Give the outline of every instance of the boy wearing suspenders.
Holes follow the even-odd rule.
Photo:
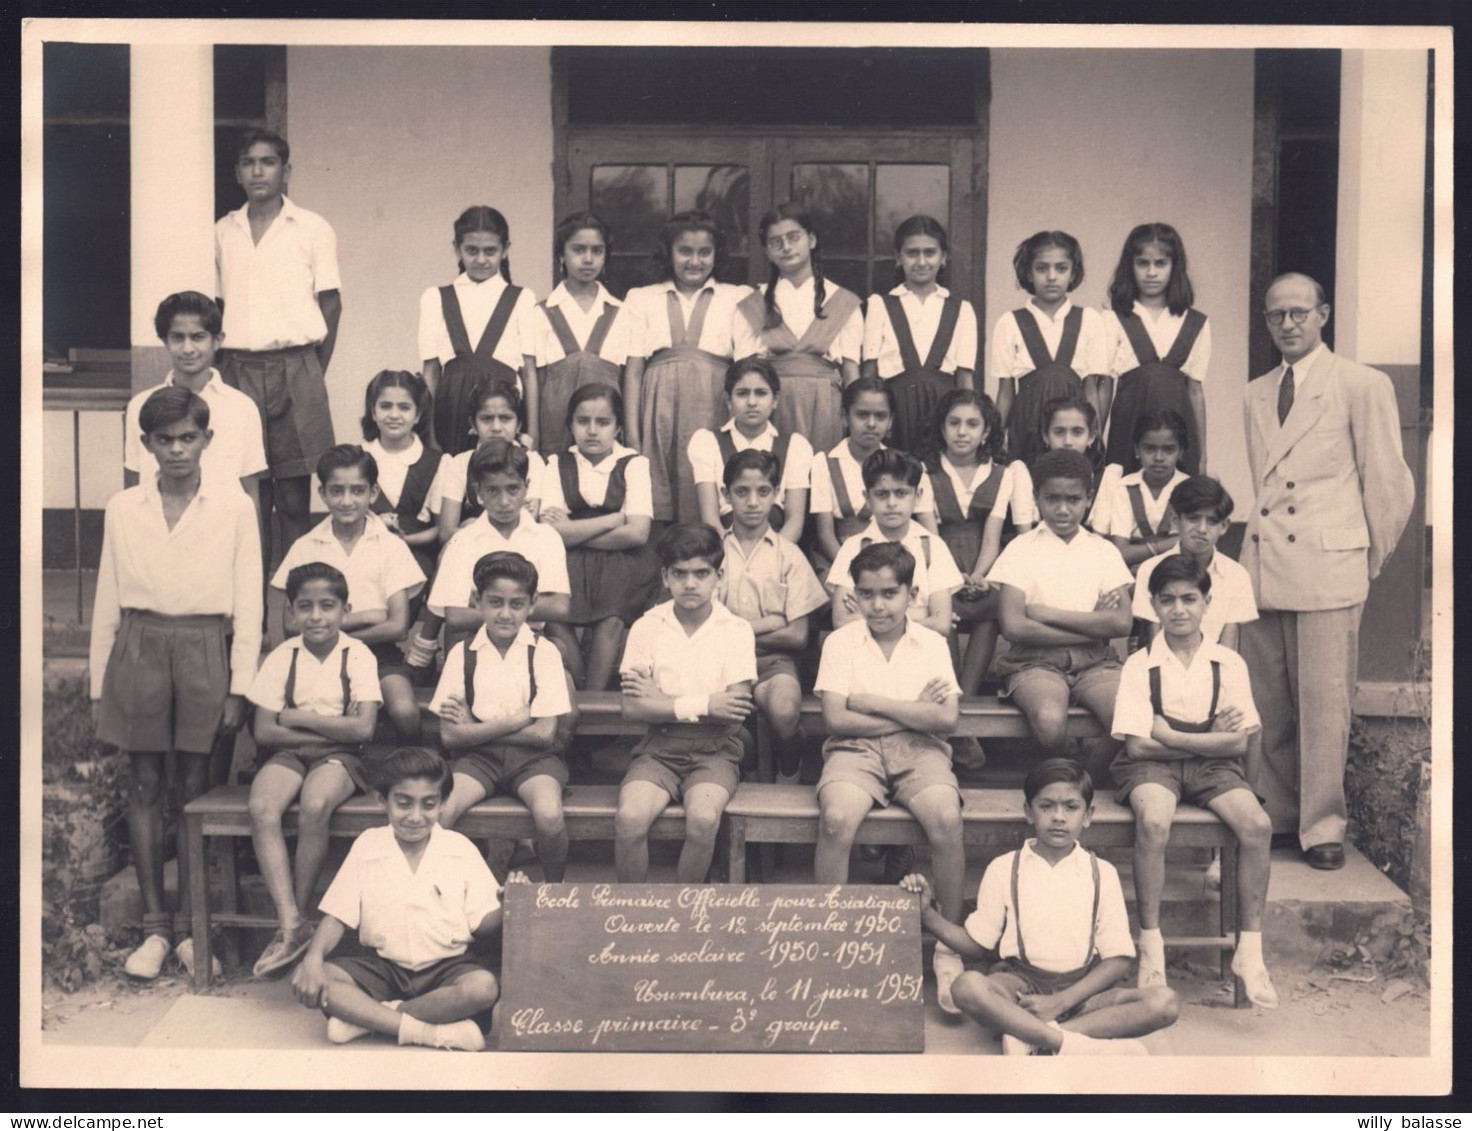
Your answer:
[[[326,858],[330,814],[356,792],[372,790],[360,750],[373,734],[381,701],[377,662],[368,646],[340,631],[349,608],[347,579],[336,567],[318,561],[292,568],[285,584],[294,629],[299,633],[276,648],[263,663],[246,697],[255,705],[254,736],[263,758],[251,787],[249,805],[253,842],[262,876],[277,911],[279,928],[254,967],[254,976],[263,977],[289,966],[305,951],[312,938],[312,924],[304,917]],[[283,812],[296,800],[300,808],[296,860],[290,860],[281,826]]]
[[[1271,822],[1243,771],[1250,735],[1261,728],[1245,663],[1239,654],[1203,638],[1201,623],[1211,598],[1211,576],[1196,558],[1181,553],[1161,560],[1149,576],[1151,603],[1162,629],[1150,646],[1132,655],[1121,673],[1111,732],[1126,745],[1111,767],[1120,803],[1129,803],[1136,817],[1134,872],[1141,926],[1139,986],[1165,986],[1165,964],[1158,913],[1165,879],[1165,851],[1177,802],[1184,801],[1209,808],[1231,829],[1238,841],[1238,891],[1241,927],[1232,966],[1254,1004],[1274,1009],[1279,1001],[1263,961],[1261,927],[1270,869]]]

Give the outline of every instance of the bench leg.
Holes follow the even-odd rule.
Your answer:
[[[193,987],[197,992],[208,988],[212,961],[210,930],[209,891],[206,848],[202,815],[184,814],[186,847],[189,863],[191,912],[195,959]]]
[[[223,908],[228,913],[233,914],[239,911],[238,838],[230,837],[217,842],[216,848],[219,862],[223,891]],[[241,961],[238,937],[234,931],[223,931],[222,936],[222,947],[225,963],[230,969],[238,968]]]
[[[771,783],[775,781],[775,770],[773,762],[773,741],[770,727],[765,717],[758,712],[757,716],[755,741],[756,745],[758,780],[764,783]]]
[[[727,840],[728,882],[732,884],[744,884],[746,880],[746,838],[744,822],[740,817],[732,817],[728,814],[725,824]]]
[[[1246,1008],[1250,1006],[1243,983],[1231,972],[1231,961],[1239,924],[1237,842],[1233,839],[1221,848],[1221,886],[1219,897],[1220,933],[1231,944],[1223,946],[1220,957],[1220,975],[1223,980],[1230,980],[1233,984],[1235,1008]]]

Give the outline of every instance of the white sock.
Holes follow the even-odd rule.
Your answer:
[[[1259,965],[1263,965],[1262,936],[1261,931],[1241,931],[1235,952],[1235,956],[1244,962],[1249,962]]]
[[[1164,966],[1165,956],[1163,938],[1161,928],[1142,928],[1139,937],[1139,947],[1142,957],[1149,957],[1156,965]]]
[[[416,1044],[421,1045],[430,1043],[433,1026],[407,1014],[402,1014],[398,1034],[398,1045]]]

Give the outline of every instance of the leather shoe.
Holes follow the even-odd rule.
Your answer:
[[[1339,843],[1324,843],[1307,848],[1304,853],[1305,858],[1311,867],[1322,870],[1336,870],[1343,867],[1345,860],[1343,846]]]

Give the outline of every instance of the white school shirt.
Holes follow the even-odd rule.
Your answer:
[[[423,589],[427,579],[408,545],[388,528],[379,516],[370,512],[366,517],[364,530],[349,554],[335,535],[331,517],[324,521],[292,543],[270,583],[272,588],[284,591],[291,569],[314,562],[327,563],[342,572],[348,583],[349,603],[354,613],[387,609],[389,596],[402,591],[409,600]]]
[[[1142,470],[1123,475],[1106,489],[1102,485],[1090,517],[1090,523],[1095,533],[1105,536],[1135,537],[1138,533],[1128,490],[1131,485],[1140,487],[1146,516],[1153,527],[1158,528],[1169,506],[1170,498],[1176,486],[1190,477],[1178,469],[1157,498],[1144,483]]]
[[[492,356],[517,374],[518,390],[525,355],[535,355],[539,321],[545,321],[536,308],[537,298],[529,288],[522,287],[509,320]],[[452,282],[470,347],[475,350],[508,283],[498,274],[481,283],[475,283],[463,272]],[[428,287],[421,296],[418,335],[419,358],[426,360],[438,360],[442,365],[454,358],[455,352],[444,317],[439,287]]]
[[[252,241],[247,204],[223,217],[215,224],[215,255],[218,295],[224,299],[223,330],[228,346],[233,349],[263,351],[315,344],[325,339],[328,329],[316,296],[324,292],[340,290],[336,237],[330,225],[319,215],[298,206],[283,195],[282,208],[257,245]]]
[[[469,462],[477,449],[468,449],[453,456],[447,455],[442,458],[426,498],[426,508],[436,516],[440,513],[446,498],[462,503],[466,494]],[[534,450],[526,450],[528,463],[527,486],[525,507],[534,514],[537,502],[542,498],[542,485],[547,462]]]
[[[537,568],[539,593],[571,594],[563,540],[555,530],[537,522],[523,511],[509,538],[501,535],[484,514],[454,534],[443,551],[426,604],[433,615],[443,616],[447,607],[468,608],[473,585],[473,568],[482,556],[496,551],[515,551]]]
[[[648,459],[631,448],[615,442],[610,454],[595,466],[574,446],[566,452],[549,456],[543,478],[542,509],[568,509],[561,482],[560,461],[572,458],[577,472],[578,490],[587,504],[594,507],[601,506],[606,498],[610,479],[619,461],[627,456],[634,456],[625,467],[625,497],[621,512],[626,515],[653,518],[651,471]]]
[[[1121,671],[1111,729],[1112,737],[1121,741],[1130,736],[1150,737],[1155,717],[1150,691],[1150,669],[1160,668],[1162,714],[1186,723],[1201,723],[1209,718],[1212,700],[1212,661],[1220,665],[1220,683],[1217,711],[1235,708],[1242,712],[1242,732],[1253,733],[1260,729],[1261,721],[1252,697],[1247,666],[1240,654],[1204,638],[1187,668],[1171,649],[1165,633],[1159,633],[1149,647],[1131,654]]]
[[[795,286],[785,278],[779,278],[774,289],[774,300],[784,322],[796,338],[801,339],[815,319],[814,304],[815,278],[810,276],[804,283]],[[863,355],[864,326],[860,308],[856,307],[831,342],[823,357],[836,364],[848,361],[858,364]],[[754,355],[769,356],[770,352],[763,341],[760,329],[752,327],[748,318],[743,314],[737,316],[734,333],[737,358]],[[825,302],[831,299],[839,285],[828,278],[825,282]],[[834,316],[824,311],[827,317]]]
[[[1080,527],[1068,543],[1059,538],[1044,521],[1031,530],[1018,536],[1003,550],[987,575],[987,581],[1011,585],[1022,591],[1027,604],[1039,603],[1074,612],[1091,612],[1103,594],[1133,583],[1133,578],[1117,547],[1107,539]]]
[[[814,455],[811,460],[809,509],[811,514],[830,513],[836,519],[842,517],[832,483],[829,461],[830,457],[837,459],[848,497],[856,513],[865,506],[862,463],[852,455],[848,441],[844,440],[828,452]],[[921,478],[916,490],[915,515],[934,512],[934,500],[928,473],[922,470]],[[881,450],[887,450],[887,445],[881,444]]]
[[[829,604],[829,596],[800,549],[768,527],[748,554],[735,534],[728,531],[723,538],[724,566],[716,592],[717,599],[735,614],[749,621],[770,615],[780,615],[788,623],[817,611]]]
[[[1104,858],[1098,858],[1099,882],[1098,915],[1093,925],[1088,921],[1094,901],[1093,871],[1088,850],[1077,844],[1069,855],[1054,866],[1035,851],[1036,840],[1030,837],[1022,848],[994,859],[988,866],[979,885],[976,910],[965,919],[965,930],[977,944],[1008,960],[1020,957],[1017,936],[1018,915],[1010,894],[1013,858],[1019,854],[1018,901],[1022,907],[1028,963],[1045,971],[1061,973],[1080,968],[1092,959],[1088,946],[1092,926],[1098,958],[1133,957],[1135,950],[1129,927],[1124,897],[1116,868]]]
[[[649,358],[657,351],[670,348],[671,340],[667,295],[674,292],[680,304],[684,325],[688,330],[696,302],[701,294],[709,290],[712,294],[697,344],[700,349],[719,357],[745,356],[734,354],[733,328],[746,319],[736,314],[736,307],[753,291],[749,286],[729,284],[710,280],[694,295],[683,295],[672,280],[634,288],[627,292],[624,305],[629,319],[629,356]]]
[[[1154,312],[1136,300],[1132,312],[1138,315],[1158,357],[1163,360],[1175,343],[1188,312],[1177,315],[1164,308]],[[1118,316],[1114,311],[1105,309],[1103,313],[1107,346],[1110,359],[1108,373],[1116,378],[1141,364]],[[1202,327],[1180,370],[1195,381],[1204,380],[1211,356],[1211,331],[1209,320]]]
[[[857,693],[878,694],[902,700],[919,700],[924,687],[933,679],[942,679],[948,684],[948,694],[960,696],[948,645],[944,637],[924,626],[908,622],[890,657],[886,658],[865,621],[860,618],[832,631],[824,642],[814,689],[816,693],[829,692],[847,697]]]
[[[724,478],[724,465],[716,432],[701,428],[692,435],[687,445],[687,454],[693,470],[695,483],[711,483],[723,488]],[[810,442],[802,435],[794,433],[789,438],[779,491],[809,490],[813,452]],[[764,431],[754,439],[748,439],[735,425],[734,421],[728,420],[719,430],[730,435],[736,453],[752,449],[772,453],[779,436],[778,429],[769,421]],[[722,513],[731,510],[722,490],[720,504]]]
[[[1002,477],[991,514],[1004,519],[1010,514],[1014,524],[1031,524],[1037,521],[1036,505],[1026,467],[1020,460],[1003,467]],[[940,468],[950,482],[962,514],[968,514],[975,493],[987,482],[992,470],[992,461],[977,465],[971,485],[967,487],[955,466],[943,451],[939,460]]]
[[[1214,550],[1206,571],[1211,579],[1210,599],[1202,619],[1201,630],[1206,640],[1217,643],[1226,626],[1256,620],[1259,616],[1250,576],[1244,567],[1218,550]],[[1148,582],[1156,566],[1165,559],[1180,552],[1179,544],[1165,553],[1148,559],[1139,566],[1131,610],[1135,617],[1154,623],[1159,623],[1151,603]]]
[[[995,325],[990,355],[990,378],[1023,378],[1036,368],[1028,351],[1013,310],[1009,310],[1000,317]],[[1072,370],[1081,377],[1107,372],[1110,357],[1103,318],[1098,310],[1084,306],[1079,333],[1071,365]],[[1056,356],[1067,316],[1075,304],[1067,298],[1052,317],[1046,314],[1030,299],[1026,305],[1036,320],[1042,337],[1051,355]]]
[[[368,829],[357,837],[318,906],[320,911],[357,930],[361,944],[376,951],[381,957],[411,971],[422,970],[438,962],[464,954],[478,925],[486,915],[500,907],[500,887],[475,844],[460,833],[434,825],[430,826],[429,839],[416,871],[411,869],[390,825]]]
[[[382,703],[376,659],[368,646],[342,632],[326,659],[319,660],[300,637],[289,639],[271,651],[255,676],[247,696],[251,703],[268,711],[279,712],[286,707],[285,691],[293,656],[296,660],[293,696],[297,708],[324,717],[343,717],[349,703],[344,703],[342,689],[342,654],[346,652],[350,702]]]
[[[546,307],[560,310],[577,342],[585,348],[596,324],[602,316],[606,304],[618,309],[597,356],[618,366],[623,366],[629,355],[631,321],[622,303],[599,283],[596,296],[589,310],[584,311],[580,303],[567,289],[565,283],[559,282],[545,301]],[[567,355],[545,312],[539,308],[537,312],[534,354],[540,368],[564,359]]]
[[[217,370],[211,368],[208,381],[198,394],[209,406],[212,438],[201,457],[201,473],[239,479],[259,474],[267,469],[259,409],[250,397],[224,383]],[[130,399],[125,411],[123,467],[144,479],[158,474],[158,464],[152,453],[142,444],[141,409],[153,392],[176,385],[172,369],[160,385],[141,391]]]
[[[931,594],[957,590],[966,582],[944,540],[911,520],[900,542],[915,558],[913,582],[917,592],[908,609],[908,616],[914,621],[928,616],[928,599]],[[876,545],[887,540],[876,521],[872,520],[864,530],[844,540],[827,576],[827,584],[834,588],[853,588],[856,584],[850,573],[850,564],[864,547],[865,539]],[[927,566],[927,543],[929,562]]]
[[[863,359],[876,361],[879,376],[886,379],[896,376],[904,371],[898,340],[882,296],[876,293],[869,298],[864,319]],[[921,363],[925,363],[939,327],[944,301],[950,294],[947,288],[939,286],[923,300],[902,282],[887,293],[899,297]],[[971,303],[962,300],[950,345],[940,365],[942,372],[953,373],[958,369],[975,369],[977,365],[978,342],[976,313]]]
[[[380,440],[366,441],[362,446],[363,450],[373,456],[377,465],[379,490],[391,507],[397,507],[409,470],[424,455],[424,446],[418,435],[411,435],[411,442],[405,449],[395,452],[386,450]],[[417,516],[419,522],[428,522],[431,514],[427,496]]]
[[[537,635],[524,623],[503,657],[481,626],[469,641],[457,644],[449,653],[428,710],[436,715],[449,699],[464,697],[465,648],[476,650],[476,665],[473,677],[474,703],[468,704],[476,721],[487,722],[508,718],[526,708],[533,719],[560,716],[572,712],[560,652],[550,639]],[[536,675],[537,693],[531,700],[527,655],[527,647],[534,647],[531,663]]]
[[[754,683],[757,677],[754,633],[749,623],[717,601],[712,601],[710,616],[691,636],[676,618],[673,600],[655,606],[637,620],[630,630],[619,668],[621,675],[649,669],[660,692],[672,698],[715,695],[738,683]]]
[[[260,655],[262,612],[262,570],[259,522],[254,504],[237,483],[201,477],[199,489],[171,531],[166,523],[156,477],[146,477],[136,486],[117,493],[107,503],[95,595],[89,659],[92,697],[101,696],[105,670],[125,609],[145,610],[168,616],[223,615],[234,619],[230,662],[230,694],[244,695],[249,689]]]

